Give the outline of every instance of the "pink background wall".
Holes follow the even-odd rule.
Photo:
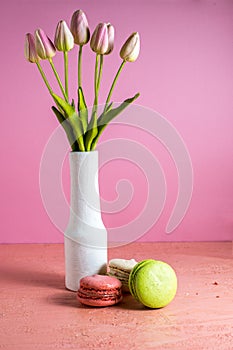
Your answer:
[[[174,165],[160,142],[148,143],[148,147],[157,156],[166,175],[168,193],[165,208],[156,225],[140,239],[144,241],[164,240],[231,240],[233,233],[233,188],[232,184],[233,164],[232,134],[233,130],[233,97],[233,2],[225,0],[175,1],[137,0],[62,1],[8,0],[0,3],[1,17],[1,113],[2,121],[0,131],[1,151],[1,242],[61,242],[63,237],[50,221],[43,207],[39,189],[39,168],[41,155],[46,142],[57,125],[57,121],[50,110],[51,100],[40,78],[35,66],[26,62],[23,55],[24,37],[25,33],[41,27],[53,38],[56,25],[61,18],[70,21],[72,13],[80,7],[86,12],[92,32],[98,21],[111,22],[116,28],[116,41],[114,53],[106,59],[104,78],[100,100],[104,102],[104,96],[120,61],[118,54],[120,48],[126,37],[133,31],[139,31],[141,36],[141,54],[137,62],[127,65],[113,96],[116,102],[132,95],[139,90],[141,94],[138,104],[154,109],[167,118],[181,134],[188,148],[193,163],[194,185],[192,200],[188,211],[184,219],[172,235],[166,235],[165,228],[176,198],[177,178]],[[105,197],[111,199],[115,190],[116,177],[127,177],[127,166],[124,172],[122,167],[112,164],[112,169],[106,171],[105,177],[101,175],[100,188]],[[84,53],[85,89],[88,101],[92,101],[92,73],[94,56],[87,47]],[[128,210],[129,219],[140,207],[144,196],[135,190],[134,202]],[[107,226],[122,224],[125,219],[124,214],[103,217]],[[72,69],[70,73],[75,74],[76,48],[71,55]],[[68,168],[64,168],[64,186],[68,193]],[[56,66],[62,68],[62,61],[60,55],[54,58]],[[142,179],[135,177],[136,187],[140,188]],[[114,173],[115,179],[106,181],[106,177]],[[110,135],[112,129],[108,130],[102,140]]]

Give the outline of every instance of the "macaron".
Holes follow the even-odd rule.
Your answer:
[[[124,259],[122,259],[116,258],[118,259],[113,259],[109,261],[108,268],[108,275],[111,276],[115,277],[121,281],[122,285],[122,290],[128,292],[129,292],[128,282],[129,280],[129,276],[132,269],[137,263],[138,262],[133,259],[128,260]]]
[[[95,274],[95,275],[83,277],[80,281],[80,286],[77,292],[77,297],[78,301],[85,305],[102,307],[116,304],[122,300],[121,282],[116,278],[104,275]]]
[[[163,307],[167,305],[172,301],[175,296],[177,289],[177,279],[176,274],[173,268],[168,264],[164,262],[151,259],[147,259],[142,261],[135,265],[130,274],[129,279],[129,289],[134,298],[146,306],[152,308],[159,308]]]

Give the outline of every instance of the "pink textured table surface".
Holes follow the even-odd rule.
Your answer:
[[[144,307],[127,294],[121,303],[114,307],[98,308],[85,307],[78,303],[75,293],[68,291],[64,288],[64,268],[63,245],[0,245],[0,271],[1,281],[0,296],[1,300],[0,317],[0,349],[14,350],[81,349],[125,349],[129,350],[144,349],[187,349],[192,350],[199,349],[233,349],[233,259],[231,242],[213,243],[136,243],[122,247],[109,249],[109,258],[117,257],[141,259],[150,258],[163,260],[171,264],[177,272],[179,283],[177,295],[173,302],[164,309],[152,310]]]

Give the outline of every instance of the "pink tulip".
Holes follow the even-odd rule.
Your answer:
[[[73,13],[70,26],[71,32],[73,35],[75,44],[82,46],[83,45],[87,44],[90,38],[90,32],[87,19],[85,13],[81,10],[77,10],[77,11]]]
[[[106,53],[105,53],[106,55],[111,53],[113,51],[114,45],[114,27],[109,23],[107,24],[108,34],[108,49]]]
[[[104,55],[108,50],[109,48],[108,29],[108,28],[106,23],[101,23],[99,24],[98,24],[95,30],[92,35],[90,45],[92,50],[98,54]]]
[[[58,24],[56,29],[54,42],[57,49],[57,50],[65,52],[70,51],[74,46],[74,39],[72,34],[65,21],[63,20],[61,20]]]
[[[56,49],[53,43],[52,42],[44,32],[42,29],[39,29],[35,31],[35,41],[36,49],[38,56],[42,59],[48,59],[52,58],[55,54],[56,53]]]
[[[122,47],[120,52],[120,56],[124,61],[133,62],[136,60],[139,54],[140,50],[140,38],[138,33],[136,32],[135,32],[128,38]]]
[[[39,58],[40,59],[37,53],[35,45],[35,41],[34,37],[31,33],[27,33],[25,39],[25,44],[24,51],[25,57],[29,62],[34,63],[39,62]]]

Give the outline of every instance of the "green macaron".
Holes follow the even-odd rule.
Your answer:
[[[157,261],[152,259],[148,259],[140,262],[133,268],[130,274],[129,279],[129,289],[132,295],[140,302],[146,306],[152,308],[159,308],[163,307],[167,305],[172,301],[175,296],[177,289],[177,279],[176,274],[172,267],[166,263],[161,261]]]

